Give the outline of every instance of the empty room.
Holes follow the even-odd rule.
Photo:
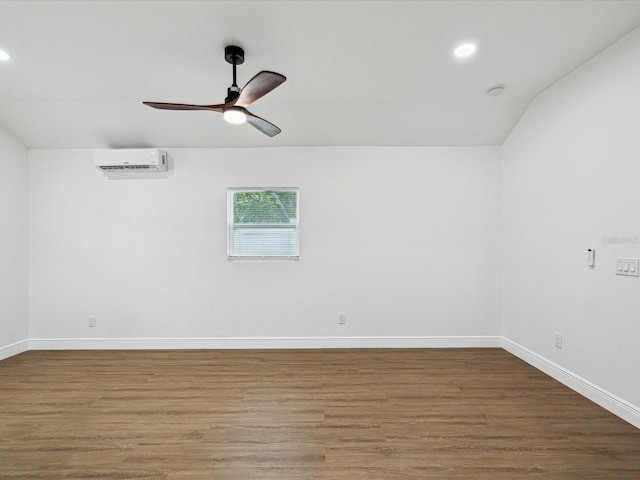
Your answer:
[[[106,479],[231,480],[241,479],[638,480],[640,470],[640,1],[0,1],[0,480]]]

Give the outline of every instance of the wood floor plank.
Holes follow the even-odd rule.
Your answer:
[[[0,479],[114,479],[222,480],[247,479],[390,480],[411,479],[466,480],[538,479],[553,480],[640,480],[640,431],[501,349],[364,349],[351,350],[30,351],[0,362]]]

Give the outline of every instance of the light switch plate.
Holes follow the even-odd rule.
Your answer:
[[[616,275],[627,276],[632,276],[639,277],[639,259],[637,258],[618,257],[616,260],[615,271]]]

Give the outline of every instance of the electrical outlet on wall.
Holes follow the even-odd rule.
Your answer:
[[[557,348],[562,349],[563,345],[562,335],[563,334],[555,332],[557,333],[554,333],[555,347]]]
[[[89,316],[88,319],[88,326],[91,327],[95,327],[96,325],[96,317],[94,316]]]
[[[346,313],[339,313],[338,323],[341,324],[346,324]]]

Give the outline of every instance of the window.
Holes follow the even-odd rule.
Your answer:
[[[267,260],[279,259],[286,260],[297,260],[299,256],[298,226],[299,222],[299,190],[291,188],[283,189],[229,189],[227,196],[228,252],[229,259],[244,259]]]

